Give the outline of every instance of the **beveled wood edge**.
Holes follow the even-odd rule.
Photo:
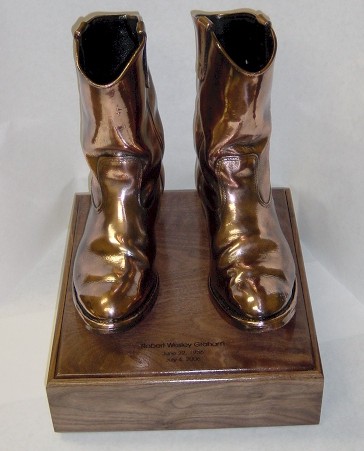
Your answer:
[[[56,380],[55,376],[56,364],[58,355],[60,336],[62,324],[62,319],[65,306],[65,299],[71,267],[70,262],[71,262],[74,244],[74,234],[77,224],[80,197],[84,195],[75,193],[73,200],[70,220],[69,224],[66,245],[61,272],[62,276],[58,296],[58,301],[56,310],[55,321],[52,335],[53,339],[47,372],[47,378],[46,383],[47,387],[54,380]],[[65,273],[65,268],[69,268],[69,272]]]
[[[139,386],[181,383],[187,384],[204,383],[250,383],[265,383],[277,381],[303,382],[308,381],[319,383],[323,383],[322,373],[312,370],[310,371],[291,371],[266,373],[243,373],[239,372],[233,373],[225,373],[220,376],[211,374],[208,376],[203,374],[197,375],[174,375],[164,376],[158,375],[158,378],[154,375],[147,376],[121,377],[108,377],[60,378],[54,379],[48,383],[47,389],[75,386],[123,386]]]
[[[319,350],[312,306],[308,289],[308,285],[301,246],[296,218],[294,210],[292,196],[290,188],[284,188],[291,224],[291,229],[293,234],[293,238],[300,274],[301,287],[305,304],[306,315],[309,326],[309,330],[316,369],[324,378],[322,365]]]

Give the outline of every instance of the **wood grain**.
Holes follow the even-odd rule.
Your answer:
[[[206,222],[195,191],[167,191],[164,195],[156,230],[158,250],[156,264],[160,277],[160,292],[153,310],[144,321],[125,333],[112,335],[99,335],[86,330],[73,305],[71,271],[74,254],[83,231],[89,205],[89,195],[77,195],[70,230],[70,238],[65,264],[47,386],[50,407],[55,429],[60,431],[227,427],[290,424],[310,424],[319,422],[323,385],[323,378],[307,284],[289,189],[274,189],[274,197],[282,228],[296,258],[299,287],[297,313],[292,321],[282,329],[266,333],[253,333],[240,330],[228,324],[211,302],[207,286],[209,254]]]

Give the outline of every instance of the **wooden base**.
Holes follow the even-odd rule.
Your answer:
[[[101,335],[88,331],[76,312],[72,299],[72,267],[74,255],[85,225],[90,199],[89,195],[76,195],[64,271],[47,384],[47,393],[55,431],[95,431],[208,428],[305,424],[319,423],[323,388],[323,376],[301,252],[289,189],[275,189],[273,193],[280,222],[296,259],[298,279],[298,302],[296,315],[290,323],[283,328],[273,332],[257,333],[239,330],[224,320],[211,302],[208,290],[209,252],[206,221],[195,191],[168,191],[164,194],[159,219],[156,230],[158,250],[156,266],[160,276],[160,292],[152,312],[139,324],[123,334]]]

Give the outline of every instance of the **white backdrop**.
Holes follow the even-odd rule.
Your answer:
[[[192,128],[195,96],[195,37],[190,13],[191,9],[221,10],[245,7],[260,9],[270,16],[278,38],[272,101],[273,130],[271,150],[271,171],[273,186],[291,186],[302,241],[307,251],[312,288],[317,296],[327,280],[332,280],[330,296],[340,295],[334,311],[327,294],[314,308],[323,315],[327,312],[328,321],[346,321],[360,316],[357,301],[363,303],[364,210],[362,206],[364,151],[363,139],[364,135],[364,2],[360,0],[297,0],[253,0],[248,3],[232,0],[79,1],[13,0],[2,2],[0,8],[0,180],[1,205],[0,256],[0,312],[8,321],[2,330],[6,339],[18,326],[18,311],[27,314],[26,324],[32,331],[31,320],[42,325],[42,311],[54,312],[62,257],[74,192],[88,190],[88,168],[83,158],[79,142],[79,102],[72,50],[71,27],[79,17],[94,11],[139,11],[145,20],[148,36],[148,61],[157,91],[159,105],[166,136],[165,164],[167,189],[194,188],[194,155]],[[6,346],[8,362],[16,367],[17,377],[7,369],[1,374],[22,385],[22,365],[32,363],[32,357],[19,343],[12,345],[25,356],[22,362],[16,361],[10,348]],[[329,341],[332,331],[323,323],[320,330]],[[51,323],[45,326],[46,337],[51,334]],[[42,377],[43,367],[34,374]],[[362,321],[356,330],[362,330]]]

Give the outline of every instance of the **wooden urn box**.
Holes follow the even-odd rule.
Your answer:
[[[73,304],[72,295],[72,268],[74,255],[85,225],[90,199],[86,194],[76,195],[65,262],[47,383],[48,400],[55,431],[99,431],[210,428],[313,424],[319,423],[323,389],[323,375],[297,229],[289,189],[273,189],[276,207],[283,231],[292,249],[297,266],[298,298],[296,315],[287,326],[275,331],[258,333],[241,330],[228,323],[215,308],[208,291],[209,249],[206,221],[196,191],[168,191],[164,193],[157,228],[157,254],[156,265],[160,278],[160,291],[155,305],[147,317],[132,329],[120,334],[101,335],[86,329]]]

